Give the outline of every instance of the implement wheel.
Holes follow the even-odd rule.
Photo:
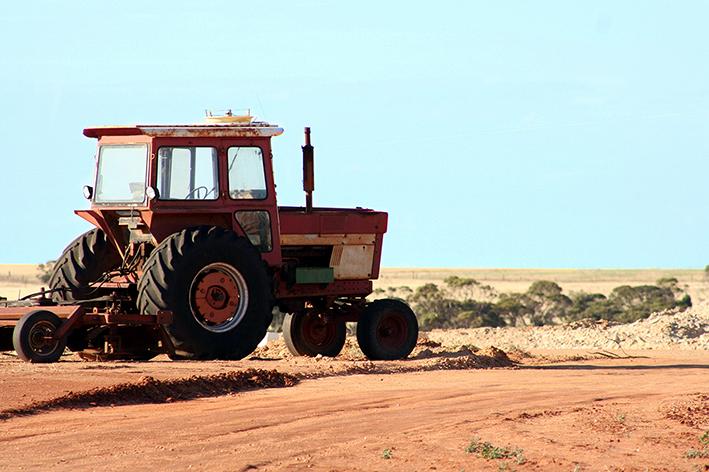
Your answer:
[[[344,321],[310,312],[304,313],[285,314],[283,325],[283,333],[285,342],[288,349],[294,356],[308,356],[312,357],[319,355],[330,357],[336,357],[341,351],[345,343],[346,335],[346,326]]]
[[[18,355],[22,360],[34,363],[50,363],[58,361],[64,351],[66,344],[66,339],[55,339],[54,336],[63,321],[53,313],[45,310],[37,310],[26,314],[20,319],[13,332],[13,346]]]
[[[263,338],[272,319],[272,300],[271,283],[260,255],[250,242],[231,231],[218,227],[198,227],[183,230],[168,237],[154,250],[144,264],[143,274],[138,283],[138,307],[141,313],[156,314],[160,309],[173,311],[173,321],[166,329],[175,348],[174,359],[240,359],[251,353]]]
[[[80,236],[70,243],[56,262],[51,272],[48,284],[50,289],[63,289],[52,293],[52,297],[56,302],[79,300],[97,297],[105,294],[105,288],[102,294],[100,289],[92,288],[90,284],[99,280],[106,273],[120,267],[122,261],[120,255],[114,246],[108,241],[104,232],[99,229],[95,228]]]
[[[392,360],[406,358],[412,351],[417,343],[418,333],[418,323],[415,314],[407,304],[399,300],[393,299],[380,299],[367,304],[360,317],[357,327],[357,338],[360,349],[371,360]]]

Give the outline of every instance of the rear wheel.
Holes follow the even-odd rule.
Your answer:
[[[80,236],[70,243],[56,262],[50,275],[48,284],[50,289],[55,290],[51,295],[56,302],[82,300],[101,296],[100,289],[90,286],[94,282],[99,281],[105,273],[116,269],[121,265],[122,259],[116,248],[107,239],[105,233],[98,228],[94,228]]]
[[[173,312],[173,323],[166,327],[175,348],[174,358],[181,359],[240,359],[251,353],[263,338],[272,318],[272,298],[270,282],[263,262],[257,250],[245,239],[228,230],[218,227],[198,227],[184,230],[169,236],[154,250],[144,265],[144,272],[138,284],[138,306],[141,313],[157,314],[158,310],[169,310]]]
[[[399,300],[393,299],[380,299],[367,304],[361,315],[357,325],[357,338],[361,351],[371,360],[391,360],[405,358],[411,353],[417,343],[418,333],[418,323],[415,314],[407,304]]]
[[[330,357],[336,357],[341,351],[346,341],[346,326],[345,321],[311,312],[304,313],[286,314],[284,318],[283,327],[284,340],[289,351],[296,356],[315,356],[319,355]]]
[[[66,347],[66,339],[55,339],[56,332],[63,321],[53,313],[45,310],[37,310],[26,314],[20,319],[13,331],[13,346],[19,357],[26,361],[36,363],[50,363],[58,361]]]

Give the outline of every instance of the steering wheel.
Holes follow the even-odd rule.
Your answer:
[[[184,200],[191,199],[206,199],[206,198],[214,189],[210,190],[205,186],[198,186],[190,191],[185,197]],[[204,190],[205,193],[203,197],[200,198],[200,190]]]

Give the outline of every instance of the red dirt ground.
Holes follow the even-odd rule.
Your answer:
[[[709,454],[698,438],[709,429],[709,354],[705,351],[652,351],[631,353],[648,357],[625,359],[598,359],[556,362],[567,357],[588,357],[588,351],[538,353],[515,367],[449,370],[440,353],[417,360],[386,363],[347,360],[275,358],[234,362],[173,362],[169,361],[90,363],[69,359],[53,365],[27,365],[8,355],[0,355],[0,409],[7,414],[0,422],[0,470],[433,470],[445,471],[510,470],[560,471],[613,470],[709,470]],[[488,455],[511,456],[490,460],[466,449],[476,437],[479,445],[489,441]],[[480,359],[457,363],[454,367],[470,367],[486,359],[479,351]],[[26,417],[6,413],[23,407]],[[34,407],[49,404],[54,409],[37,411]],[[706,457],[686,458],[689,450]]]

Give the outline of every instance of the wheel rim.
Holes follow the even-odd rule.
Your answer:
[[[376,329],[376,335],[379,345],[388,350],[395,350],[400,348],[406,342],[407,334],[407,321],[404,315],[400,313],[391,311],[383,315]]]
[[[42,356],[48,355],[54,352],[57,348],[59,341],[53,338],[54,334],[56,330],[56,326],[50,321],[43,320],[36,323],[31,328],[27,338],[30,349],[36,354]]]
[[[303,317],[301,325],[301,338],[303,342],[312,347],[322,350],[331,346],[337,340],[337,326],[335,322],[327,320],[329,318],[312,313],[306,313]]]
[[[238,325],[245,316],[248,305],[248,288],[245,280],[239,271],[230,265],[223,263],[214,263],[204,267],[195,276],[190,287],[190,303],[192,312],[195,319],[206,330],[218,333],[228,331]]]

